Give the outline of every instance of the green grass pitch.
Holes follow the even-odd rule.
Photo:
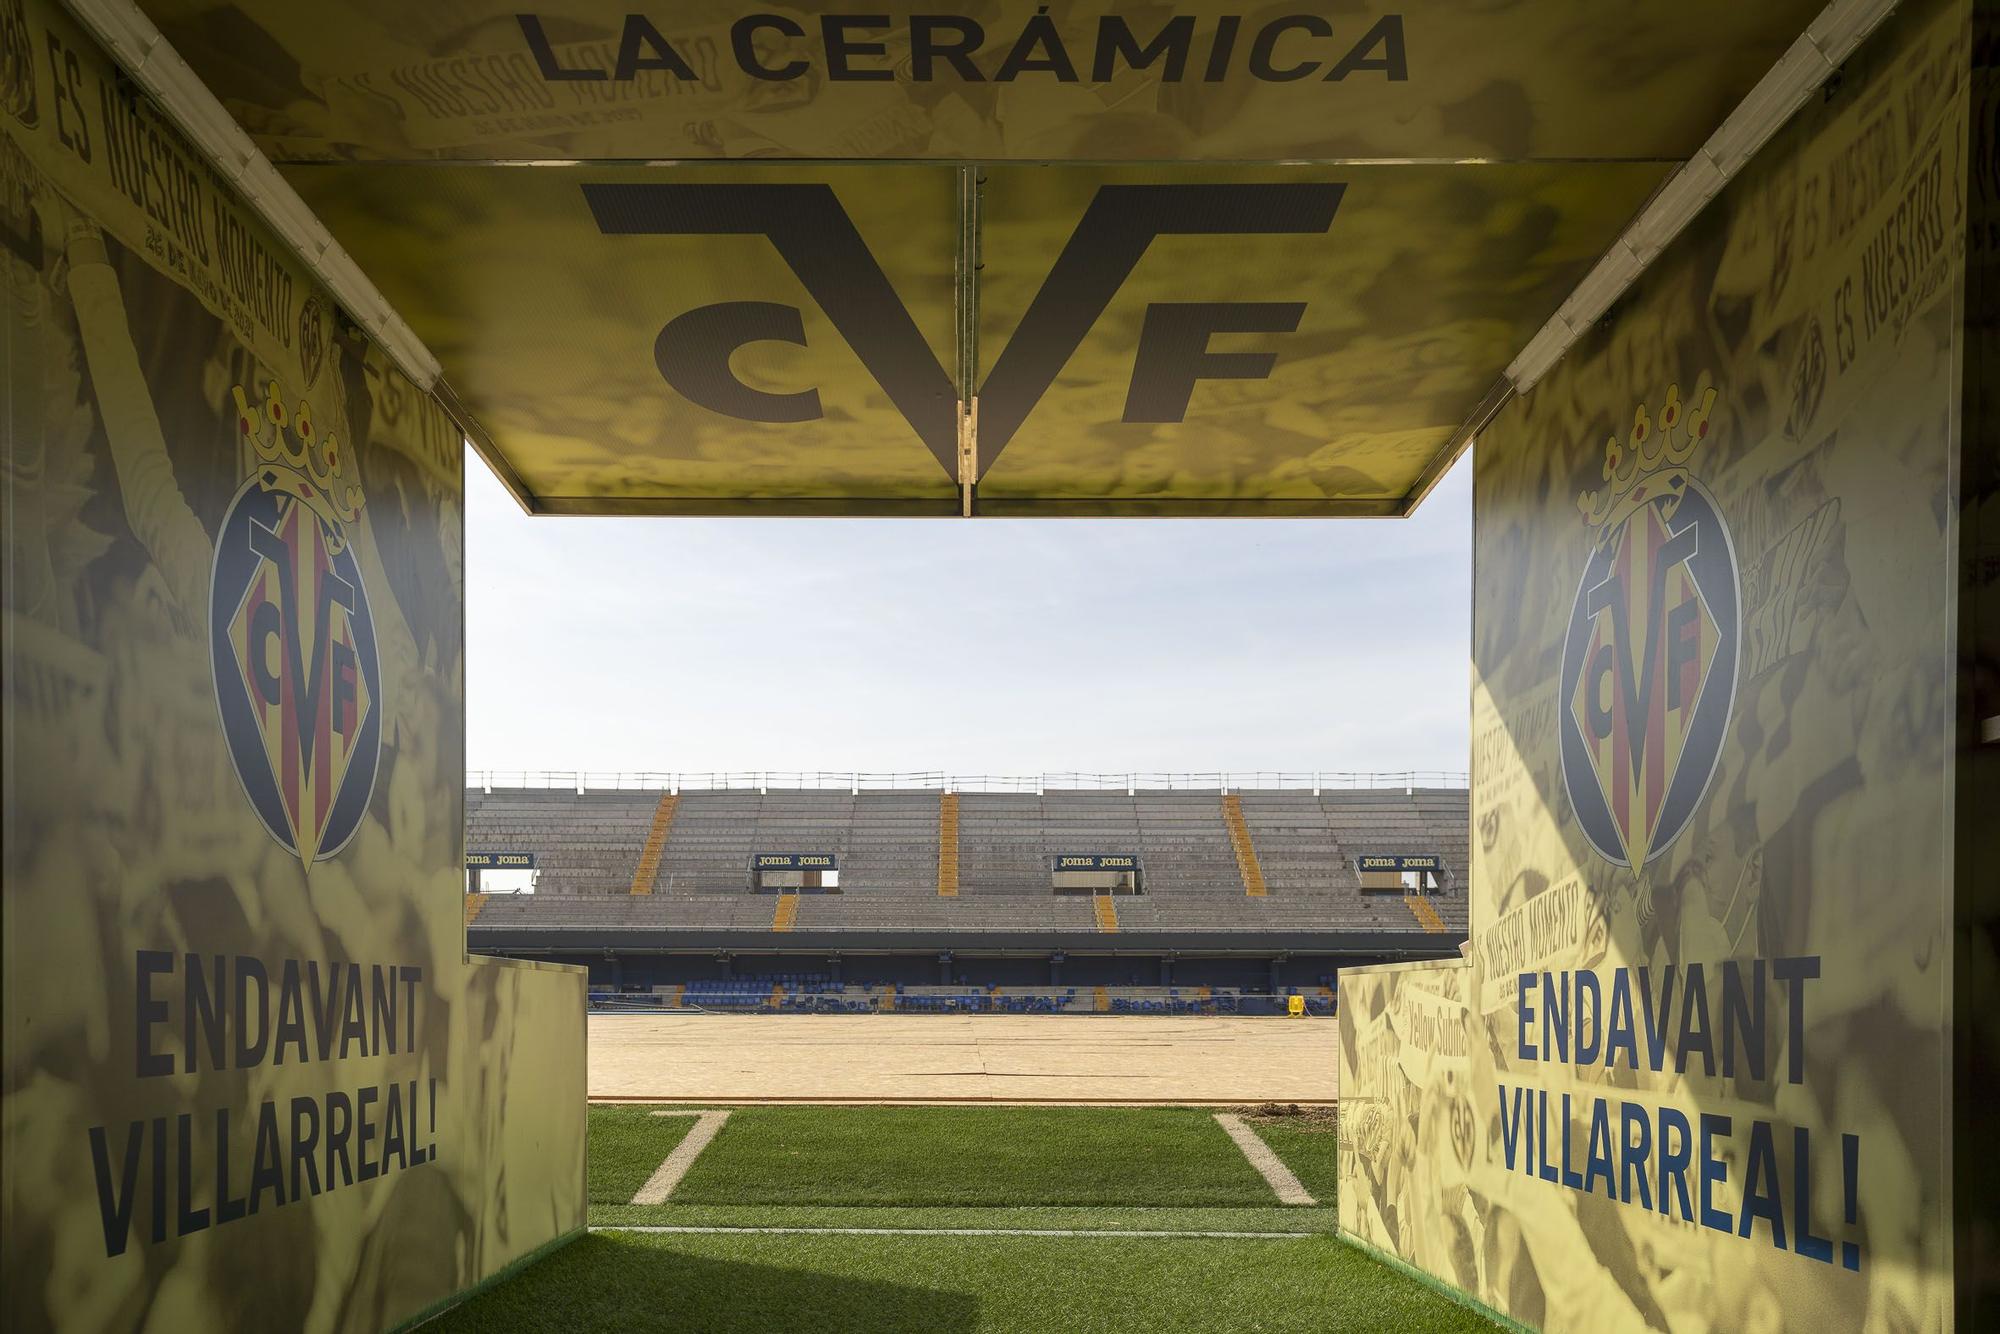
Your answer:
[[[1197,1109],[791,1107],[737,1111],[676,1192],[675,1199],[690,1204],[929,1206],[1123,1205],[1134,1206],[1264,1205],[1272,1203],[1271,1190],[1207,1112]]]
[[[1227,1334],[1231,1332],[1492,1330],[1484,1318],[1333,1239],[1337,1139],[1331,1118],[1249,1116],[1251,1124],[1320,1203],[1283,1207],[1207,1110],[1179,1108],[738,1108],[664,1205],[636,1206],[628,1201],[694,1125],[692,1116],[656,1117],[648,1107],[596,1106],[590,1111],[590,1223],[727,1229],[700,1233],[594,1232],[425,1326],[428,1331],[641,1331],[846,1334]],[[1251,1237],[956,1235],[886,1232],[891,1228],[1304,1234]],[[858,1232],[769,1233],[750,1228],[865,1229]]]

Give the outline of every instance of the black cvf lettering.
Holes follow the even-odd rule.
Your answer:
[[[1322,233],[1328,230],[1345,189],[1338,183],[1254,183],[1236,184],[1101,186],[987,377],[980,392],[979,467],[982,474],[1011,439],[1157,236]]]
[[[956,475],[956,388],[836,197],[827,185],[632,183],[585,183],[581,188],[600,230],[607,235],[765,235],[949,475]],[[1164,235],[1305,234],[1327,232],[1346,187],[1337,183],[1253,183],[1249,184],[1101,186],[981,387],[979,468],[989,468],[1067,362],[1156,237]],[[655,343],[670,385],[686,377],[714,401],[735,401],[760,413],[803,409],[792,394],[736,399],[756,392],[715,371],[739,342],[695,350],[691,336],[702,328],[734,338],[747,330],[792,341],[792,316],[740,308],[760,303],[737,303],[733,313],[711,313]],[[1251,369],[1250,354],[1207,354],[1204,341],[1187,370],[1228,372]],[[1281,305],[1271,302],[1257,319],[1270,319]],[[1286,331],[1260,323],[1249,331]]]
[[[806,343],[801,312],[795,307],[776,303],[747,301],[715,304],[691,310],[669,322],[656,338],[654,353],[657,366],[669,386],[693,403],[728,416],[749,421],[788,423],[819,419],[823,414],[816,389],[808,389],[785,395],[748,386],[731,371],[730,357],[737,348],[759,341],[780,341],[803,347]]]
[[[943,467],[956,474],[956,389],[830,187],[823,184],[693,184],[633,182],[584,184],[581,189],[601,231],[609,235],[764,235],[768,239]]]
[[[1306,303],[1218,303],[1155,303],[1147,307],[1122,420],[1128,423],[1183,422],[1197,381],[1205,379],[1259,380],[1269,377],[1277,356],[1271,352],[1212,352],[1207,345],[1213,333],[1288,333],[1296,331]]]

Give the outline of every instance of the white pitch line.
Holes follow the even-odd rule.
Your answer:
[[[590,1232],[623,1232],[657,1234],[737,1234],[967,1236],[1075,1238],[1082,1237],[1139,1238],[1239,1239],[1297,1239],[1329,1234],[1298,1231],[1152,1230],[868,1227],[750,1226],[637,1225],[591,1225]]]
[[[1316,1205],[1317,1201],[1268,1145],[1247,1126],[1238,1115],[1231,1113],[1216,1113],[1214,1118],[1230,1136],[1251,1164],[1268,1183],[1281,1203],[1287,1205]]]
[[[637,1205],[659,1205],[667,1200],[700,1154],[714,1138],[730,1115],[729,1109],[704,1111],[682,1110],[657,1110],[651,1115],[663,1117],[694,1116],[697,1123],[665,1159],[632,1198],[631,1203]]]

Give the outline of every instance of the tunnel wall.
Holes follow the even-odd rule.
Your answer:
[[[233,1329],[369,1330],[398,1325],[584,1225],[584,970],[466,957],[462,913],[463,693],[462,438],[436,402],[401,375],[162,115],[52,0],[0,7],[0,264],[5,270],[4,578],[0,578],[4,753],[4,1081],[0,1094],[0,1326],[10,1330]]]
[[[1471,945],[1465,962],[1341,972],[1342,1231],[1527,1325],[1554,1330],[1944,1330],[1955,1325],[1951,1123],[1954,866],[1955,661],[1971,6],[1927,1],[1903,5],[1531,392],[1506,406],[1475,447]]]

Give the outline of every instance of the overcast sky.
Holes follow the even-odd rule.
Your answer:
[[[1471,466],[1463,460],[1410,520],[939,520],[527,518],[475,456],[467,455],[468,768],[477,769],[943,771],[960,775],[1053,772],[1467,769]]]

